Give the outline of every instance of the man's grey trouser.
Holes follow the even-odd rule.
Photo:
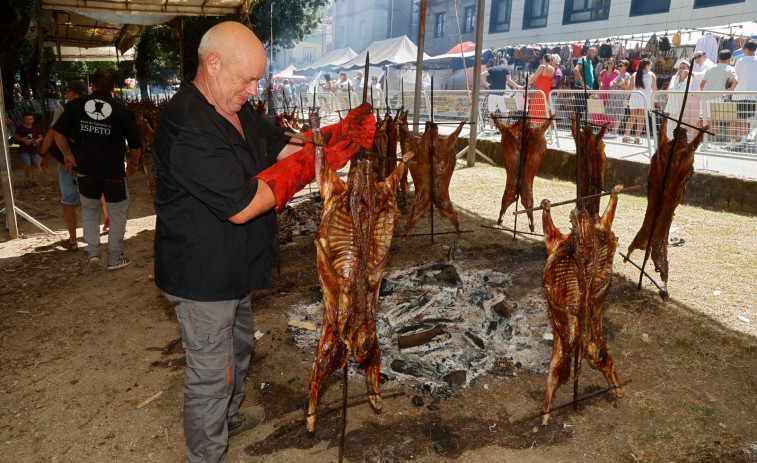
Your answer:
[[[254,334],[250,294],[241,299],[211,302],[200,302],[183,299],[164,293],[169,301],[177,304],[176,311],[182,336],[182,342],[186,355],[186,369],[184,403],[184,426],[187,459],[191,463],[199,462],[208,463],[224,462],[228,439],[227,417],[236,414],[245,395],[244,378],[247,372],[254,344]]]
[[[124,250],[124,239],[129,201],[127,188],[126,199],[119,202],[106,202],[110,227],[108,233],[108,265],[116,265]],[[87,244],[85,248],[87,258],[100,257],[100,233],[99,214],[102,207],[101,199],[92,199],[80,194],[82,209],[82,216],[83,236]]]

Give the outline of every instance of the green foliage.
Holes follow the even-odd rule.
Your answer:
[[[291,48],[316,29],[321,20],[321,8],[326,5],[327,0],[264,0],[254,5],[249,15],[249,23],[245,17],[241,22],[247,25],[251,25],[253,30],[260,40],[267,44],[270,51],[271,27],[271,20],[273,20],[273,36],[274,50]],[[271,15],[271,6],[273,2],[273,15]]]
[[[162,86],[167,86],[170,81],[178,78],[180,63],[178,42],[171,39],[171,27],[165,23],[147,27],[140,36],[136,51],[135,67],[137,77],[141,85],[149,82]]]

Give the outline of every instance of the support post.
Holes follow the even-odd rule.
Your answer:
[[[479,108],[480,78],[481,57],[483,36],[484,10],[485,0],[478,0],[476,14],[476,36],[475,53],[473,69],[473,87],[471,97],[470,133],[467,157],[467,165],[471,167],[475,166],[476,149],[477,139]]]
[[[427,0],[421,0],[420,3],[417,52],[416,69],[413,111],[413,121],[414,125],[413,132],[417,134],[419,133],[419,123],[422,83],[423,59],[425,39],[426,20]]]
[[[0,124],[0,132],[2,136],[2,145],[3,151],[0,166],[0,171],[3,175],[3,179],[2,183],[3,189],[3,196],[5,201],[6,217],[10,238],[14,239],[18,237],[18,230],[16,212],[12,187],[11,170],[9,151],[8,133],[5,118],[6,111],[2,79],[2,72],[0,72],[0,113],[4,117]]]

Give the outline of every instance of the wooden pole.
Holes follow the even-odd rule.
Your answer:
[[[0,166],[0,170],[4,174],[2,185],[7,221],[7,226],[11,240],[12,239],[18,238],[18,232],[17,219],[12,184],[11,168],[7,127],[4,119],[0,124],[0,134],[3,136],[1,141],[3,150]],[[5,115],[6,111],[2,78],[2,73],[0,69],[0,114]]]
[[[38,89],[41,106],[41,126],[44,134],[48,129],[47,107],[45,94],[46,84],[46,76],[44,66],[44,42],[43,37],[44,33],[42,25],[42,0],[36,0],[37,26],[37,33],[39,57],[38,61],[39,75]]]
[[[423,59],[425,39],[426,20],[427,0],[421,0],[420,4],[417,51],[416,68],[413,115],[413,122],[416,123],[419,121],[422,84],[422,75]],[[419,128],[417,124],[413,128],[414,133],[419,134]]]
[[[516,174],[515,197],[515,215],[513,231],[513,240],[517,240],[517,225],[519,193],[521,175],[521,171],[524,167],[527,148],[526,136],[528,121],[528,110],[529,106],[528,99],[528,81],[529,75],[527,72],[526,77],[526,83],[524,95],[524,110],[521,119],[521,141]]]
[[[467,154],[467,165],[471,167],[475,166],[475,162],[477,146],[477,130],[479,110],[480,76],[482,45],[483,40],[484,18],[485,0],[478,0],[476,14],[476,36],[475,53],[473,69],[473,87],[471,97],[470,131],[469,140],[470,141]]]

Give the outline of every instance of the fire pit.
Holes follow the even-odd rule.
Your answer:
[[[513,286],[512,278],[505,273],[487,270],[462,271],[454,265],[446,263],[425,262],[419,265],[387,271],[381,285],[377,326],[382,354],[381,374],[390,380],[405,380],[443,385],[470,387],[477,377],[484,374],[516,376],[523,371],[538,374],[547,374],[551,352],[552,335],[546,302],[540,284],[527,291],[517,291],[517,298],[507,291]],[[289,315],[290,319],[315,323],[318,327],[316,331],[297,329],[294,334],[297,345],[314,353],[318,343],[324,305],[318,300],[310,304],[294,307]],[[351,362],[349,368],[351,376],[361,371],[358,364]]]

